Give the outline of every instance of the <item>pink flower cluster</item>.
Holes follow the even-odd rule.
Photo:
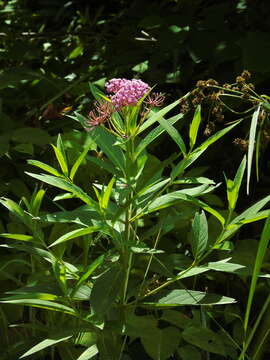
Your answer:
[[[143,80],[135,79],[130,80],[124,79],[114,78],[105,84],[106,89],[108,93],[113,93],[110,98],[113,104],[117,110],[125,106],[132,105],[136,105],[139,99],[140,99],[150,90],[150,86],[142,81]]]

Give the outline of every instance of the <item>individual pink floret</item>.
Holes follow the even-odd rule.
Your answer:
[[[106,83],[105,84],[106,91],[109,93],[116,93],[128,80],[124,78],[114,78],[112,79]]]

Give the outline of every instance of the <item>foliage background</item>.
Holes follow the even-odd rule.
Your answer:
[[[88,82],[92,81],[102,86],[106,79],[114,77],[141,77],[152,85],[157,84],[157,90],[166,92],[168,101],[184,94],[195,86],[196,82],[201,79],[214,78],[221,82],[233,82],[235,78],[244,68],[252,72],[252,78],[261,93],[266,92],[270,74],[269,55],[269,25],[267,20],[270,9],[269,1],[222,0],[218,1],[203,0],[155,1],[109,1],[97,3],[93,1],[56,1],[50,0],[26,1],[13,0],[0,2],[1,10],[0,40],[2,45],[0,54],[1,68],[0,76],[1,118],[0,130],[1,180],[0,194],[5,195],[10,192],[15,196],[27,192],[26,181],[23,177],[24,159],[31,155],[46,156],[46,144],[50,143],[51,137],[60,132],[69,133],[74,126],[71,120],[63,116],[62,110],[70,106],[74,109],[83,108],[87,112],[91,107],[92,100],[89,94]],[[221,160],[224,165],[230,167],[232,160],[232,153],[241,155],[237,148],[228,145],[225,158],[215,160],[216,165]],[[213,155],[208,154],[207,162]],[[269,165],[264,164],[263,172]]]
[[[112,77],[139,77],[152,85],[157,84],[157,90],[166,93],[168,102],[180,97],[193,88],[198,80],[212,78],[222,83],[232,82],[243,69],[248,69],[259,93],[269,93],[268,85],[270,74],[270,27],[269,23],[270,1],[250,0],[212,0],[106,1],[11,0],[0,2],[0,64],[0,115],[0,196],[8,196],[18,201],[23,195],[28,197],[36,185],[23,172],[29,169],[25,159],[34,158],[50,163],[54,162],[49,143],[54,142],[57,134],[61,132],[70,157],[76,157],[81,151],[86,142],[86,133],[72,130],[78,126],[65,115],[76,109],[86,113],[90,111],[93,101],[89,89],[89,81],[101,86]],[[243,155],[242,150],[232,144],[234,138],[245,138],[249,123],[241,127],[213,151],[209,150],[198,165],[207,167],[208,175],[218,181],[223,179],[222,170],[229,176],[234,173]],[[251,195],[261,198],[267,194],[269,183],[269,162],[267,158],[268,137],[265,137],[261,162],[261,177],[259,185],[253,180]],[[0,232],[19,232],[19,225],[2,209],[0,216]],[[161,160],[175,151],[174,145],[161,139],[152,150]],[[19,268],[0,272],[3,289],[8,290],[13,287],[7,274],[18,276]],[[101,178],[106,176],[93,167],[86,169],[92,178]],[[239,205],[244,207],[250,200],[243,192]],[[83,185],[90,180],[83,177],[83,171],[77,180]],[[49,192],[46,205],[49,210],[52,206]],[[5,264],[7,259],[3,251],[0,263]],[[225,122],[232,120],[231,114],[226,114]],[[255,226],[253,236],[258,237],[259,231]]]

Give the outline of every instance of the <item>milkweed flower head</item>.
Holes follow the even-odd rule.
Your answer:
[[[139,100],[150,90],[150,86],[141,80],[137,79],[128,80],[124,79],[114,78],[105,84],[106,89],[108,93],[114,93],[110,97],[112,103],[117,110],[121,110],[120,109],[125,106],[132,106],[136,105]]]

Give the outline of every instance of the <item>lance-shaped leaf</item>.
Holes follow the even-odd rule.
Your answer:
[[[26,174],[41,181],[51,185],[69,192],[73,194],[87,204],[93,206],[93,208],[98,209],[98,206],[96,202],[79,187],[64,179],[49,175],[44,174],[40,174],[42,175],[26,172]]]
[[[78,169],[88,152],[90,148],[90,146],[87,146],[77,159],[73,166],[72,167],[70,173],[70,178],[73,182],[73,179]]]
[[[91,346],[84,351],[83,352],[77,359],[78,360],[89,360],[93,358],[96,354],[98,354],[99,351],[96,345],[93,345]]]
[[[138,134],[142,132],[157,121],[162,118],[172,109],[178,105],[179,105],[179,100],[176,100],[176,101],[155,113],[151,116],[141,125],[139,129]]]
[[[235,176],[234,180],[226,179],[227,191],[227,195],[229,207],[230,211],[233,211],[235,208],[239,193],[240,188],[242,181],[246,165],[246,157],[245,155],[239,167]]]
[[[173,195],[175,196],[170,196],[166,197],[166,196],[171,194],[164,195],[154,200],[145,210],[138,214],[136,216],[133,220],[138,218],[142,216],[143,214],[153,212],[163,208],[165,208],[172,205],[181,200],[190,202],[194,204],[215,216],[221,223],[223,226],[225,222],[225,220],[221,214],[217,211],[209,206],[209,205],[198,199],[197,199],[193,196],[188,195],[188,194],[176,192],[178,193]]]
[[[167,292],[166,295],[160,295],[156,302],[146,301],[145,300],[144,304],[153,306],[158,307],[171,307],[183,305],[222,305],[226,304],[235,303],[235,299],[221,295],[208,293],[204,292],[185,289],[179,290],[172,290]]]
[[[195,215],[192,225],[192,239],[191,243],[193,255],[195,259],[197,259],[201,257],[205,251],[207,247],[208,241],[208,226],[207,219],[203,210],[200,215],[198,212]]]
[[[149,132],[140,142],[136,148],[134,157],[137,158],[140,153],[151,143],[159,136],[165,131],[165,128],[162,126],[160,125],[158,126]],[[175,123],[185,115],[182,114],[178,114],[166,120],[165,121],[171,125],[172,125]]]
[[[60,173],[54,168],[44,163],[37,160],[27,160],[27,163],[31,165],[35,166],[42,169],[43,170],[53,175],[58,177],[62,177],[62,174]]]
[[[29,299],[26,298],[22,299],[16,299],[6,300],[4,299],[0,301],[0,303],[14,304],[21,305],[26,305],[31,307],[35,307],[49,310],[56,311],[68,314],[73,315],[75,316],[76,314],[75,310],[65,305],[50,301],[38,299]]]
[[[258,106],[256,110],[254,112],[252,117],[250,129],[249,134],[248,156],[247,163],[247,194],[249,194],[249,188],[251,173],[252,162],[254,150],[255,143],[256,131],[258,120],[259,115],[260,111],[260,106]]]
[[[168,122],[163,118],[159,118],[158,120],[161,125],[167,132],[174,141],[177,144],[181,151],[184,156],[186,155],[186,147],[184,142],[181,136],[177,130]]]
[[[52,346],[58,343],[65,341],[69,339],[74,335],[72,333],[71,335],[65,336],[63,338],[63,335],[52,337],[54,338],[48,338],[42,341],[30,349],[19,358],[20,359],[21,359],[34,354],[44,349]]]
[[[121,169],[124,173],[125,167],[125,158],[123,152],[120,147],[121,146],[116,145],[117,141],[118,140],[116,136],[104,128],[100,126],[98,126],[88,133],[98,146],[106,155],[118,169]]]
[[[109,311],[109,310],[114,304],[114,302],[119,293],[120,289],[119,284],[121,284],[123,279],[123,273],[122,269],[117,265],[115,265],[109,269],[97,278],[94,283],[90,298],[90,305],[92,309],[95,314],[104,314]]]
[[[53,243],[48,247],[50,247],[54,246],[72,239],[92,233],[100,230],[100,227],[98,226],[92,226],[92,227],[77,229],[67,233],[59,238]]]
[[[190,150],[191,152],[196,142],[197,135],[200,123],[201,123],[201,107],[199,104],[196,108],[194,116],[190,126],[189,133],[190,146]]]

